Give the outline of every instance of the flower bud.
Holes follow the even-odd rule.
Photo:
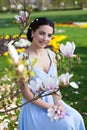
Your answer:
[[[23,64],[18,65],[18,69],[17,67],[18,72],[21,72],[19,73],[23,72],[23,71],[25,68]]]

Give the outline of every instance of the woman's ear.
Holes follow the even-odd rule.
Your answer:
[[[33,38],[34,31],[32,30],[31,34],[31,38]]]

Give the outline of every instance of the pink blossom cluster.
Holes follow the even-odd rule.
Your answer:
[[[48,109],[47,112],[48,110],[48,115],[47,113],[48,117],[50,117],[51,121],[53,121],[64,118],[65,114],[65,112],[60,110],[57,105],[52,106],[54,107]]]

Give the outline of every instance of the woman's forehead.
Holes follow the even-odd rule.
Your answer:
[[[48,31],[53,32],[53,28],[51,26],[47,25],[43,25],[39,26],[38,30],[45,31],[47,31],[50,32]]]

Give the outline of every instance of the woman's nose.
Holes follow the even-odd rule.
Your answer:
[[[48,40],[48,36],[46,34],[44,37],[45,42],[46,41]]]

